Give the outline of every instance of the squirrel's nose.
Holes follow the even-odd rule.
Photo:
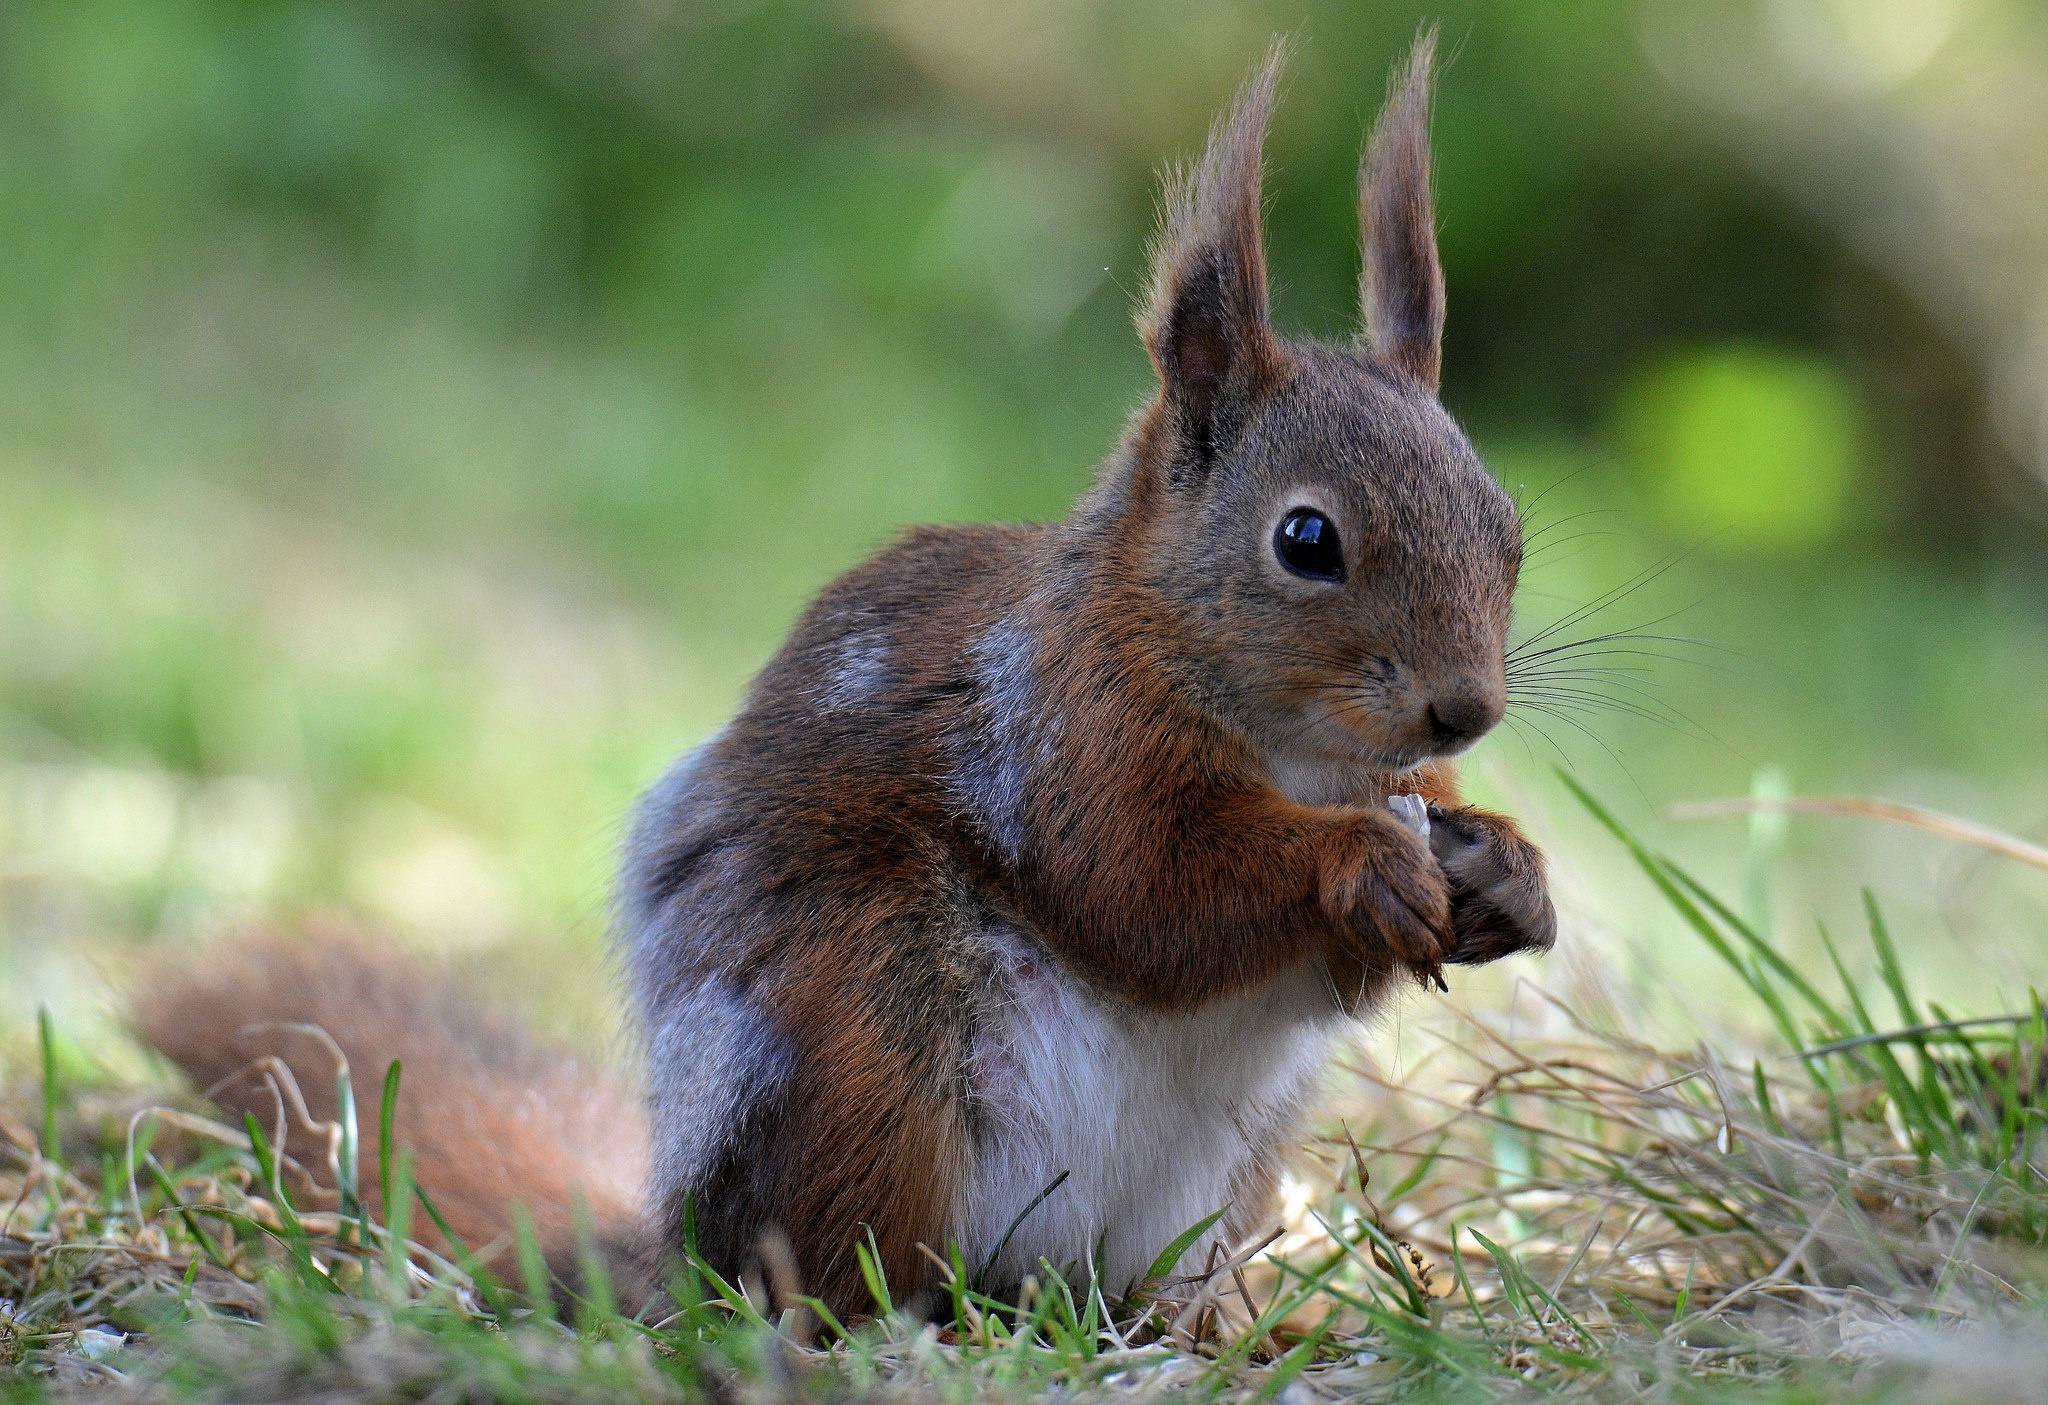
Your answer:
[[[1486,689],[1469,689],[1450,693],[1432,700],[1427,709],[1427,718],[1437,744],[1447,750],[1461,747],[1474,741],[1500,721],[1505,708],[1493,691]]]

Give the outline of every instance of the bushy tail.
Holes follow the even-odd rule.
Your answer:
[[[644,1112],[622,1080],[565,1052],[538,1045],[517,1020],[489,1007],[450,975],[396,950],[343,935],[322,934],[302,940],[265,936],[235,941],[197,959],[163,964],[146,978],[132,1008],[140,1034],[237,1120],[252,1112],[267,1129],[278,1118],[279,1098],[260,1060],[272,1055],[289,1067],[313,1119],[333,1121],[337,1102],[335,1055],[318,1036],[285,1026],[318,1026],[346,1056],[356,1092],[364,1168],[377,1165],[379,1096],[391,1060],[403,1060],[392,1143],[412,1155],[416,1179],[469,1249],[508,1265],[515,1204],[526,1206],[551,1267],[570,1284],[577,1280],[576,1200],[587,1206],[597,1246],[622,1303],[634,1302],[648,1287],[639,1225],[648,1146]],[[445,1249],[427,1216],[414,1213],[415,1238]],[[365,1175],[366,1189],[379,1215],[374,1175]]]

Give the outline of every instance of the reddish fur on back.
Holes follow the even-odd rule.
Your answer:
[[[573,1204],[587,1204],[596,1243],[623,1301],[640,1287],[641,1194],[647,1159],[645,1115],[632,1091],[608,1071],[536,1042],[515,1020],[485,1004],[452,975],[393,948],[327,930],[300,940],[267,933],[216,947],[197,958],[158,962],[142,982],[132,1010],[138,1031],[219,1105],[273,1128],[279,1102],[254,1059],[273,1054],[289,1066],[314,1119],[333,1120],[337,1104],[336,1066],[323,1041],[302,1032],[259,1026],[305,1024],[324,1028],[347,1056],[355,1092],[365,1168],[377,1165],[379,1096],[391,1060],[404,1064],[392,1138],[396,1148],[411,1153],[416,1179],[467,1246],[480,1255],[508,1244],[514,1204],[527,1207],[551,1267],[573,1282],[577,1254]],[[326,1178],[302,1127],[293,1126],[285,1148]],[[414,1237],[446,1249],[427,1216],[414,1213]],[[366,1193],[380,1217],[375,1175],[364,1175]]]

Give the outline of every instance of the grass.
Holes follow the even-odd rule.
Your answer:
[[[1674,1051],[1647,1041],[1604,1003],[1525,988],[1506,1015],[1434,1003],[1408,1031],[1431,1051],[1398,1080],[1359,1061],[1360,1108],[1313,1141],[1277,1232],[1200,1263],[1178,1262],[1203,1225],[1164,1254],[1129,1302],[1047,1264],[1012,1303],[985,1294],[958,1253],[939,1254],[951,1298],[939,1323],[908,1316],[868,1258],[873,1314],[845,1323],[789,1283],[727,1282],[700,1263],[685,1264],[660,1315],[625,1316],[597,1276],[583,1297],[550,1283],[529,1240],[483,1264],[464,1247],[448,1260],[410,1240],[408,1225],[438,1212],[412,1185],[404,1151],[372,1168],[357,1166],[355,1090],[341,1087],[343,1119],[310,1167],[253,1121],[240,1129],[66,1077],[59,1032],[42,1020],[36,1094],[0,1123],[0,1400],[66,1399],[108,1386],[138,1400],[471,1400],[1124,1399],[1174,1392],[1222,1401],[1586,1399],[1591,1400],[2041,1399],[2048,1363],[2040,1306],[2048,1212],[2040,1089],[2048,1023],[2038,994],[2019,1011],[1967,1020],[1918,998],[1874,900],[1862,933],[1880,973],[1874,990],[1849,980],[1848,938],[1829,938],[1830,975],[1803,972],[1687,871],[1648,849],[1583,790],[1578,794],[1698,939],[1737,973],[1777,1040],[1742,1057],[1710,1045]],[[362,1175],[376,1174],[394,1213],[380,1224],[363,1209]],[[339,1211],[301,1208],[312,1181],[340,1188]],[[387,1123],[404,1083],[394,1064],[375,1111]]]

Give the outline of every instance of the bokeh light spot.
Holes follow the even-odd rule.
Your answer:
[[[1650,478],[1657,510],[1671,526],[1691,536],[1736,549],[1793,550],[1822,544],[1834,535],[1847,517],[1865,441],[1863,408],[1854,386],[1831,363],[1804,353],[1742,344],[1682,351],[1658,362],[1636,379],[1624,396],[1618,422],[1623,443]]]

